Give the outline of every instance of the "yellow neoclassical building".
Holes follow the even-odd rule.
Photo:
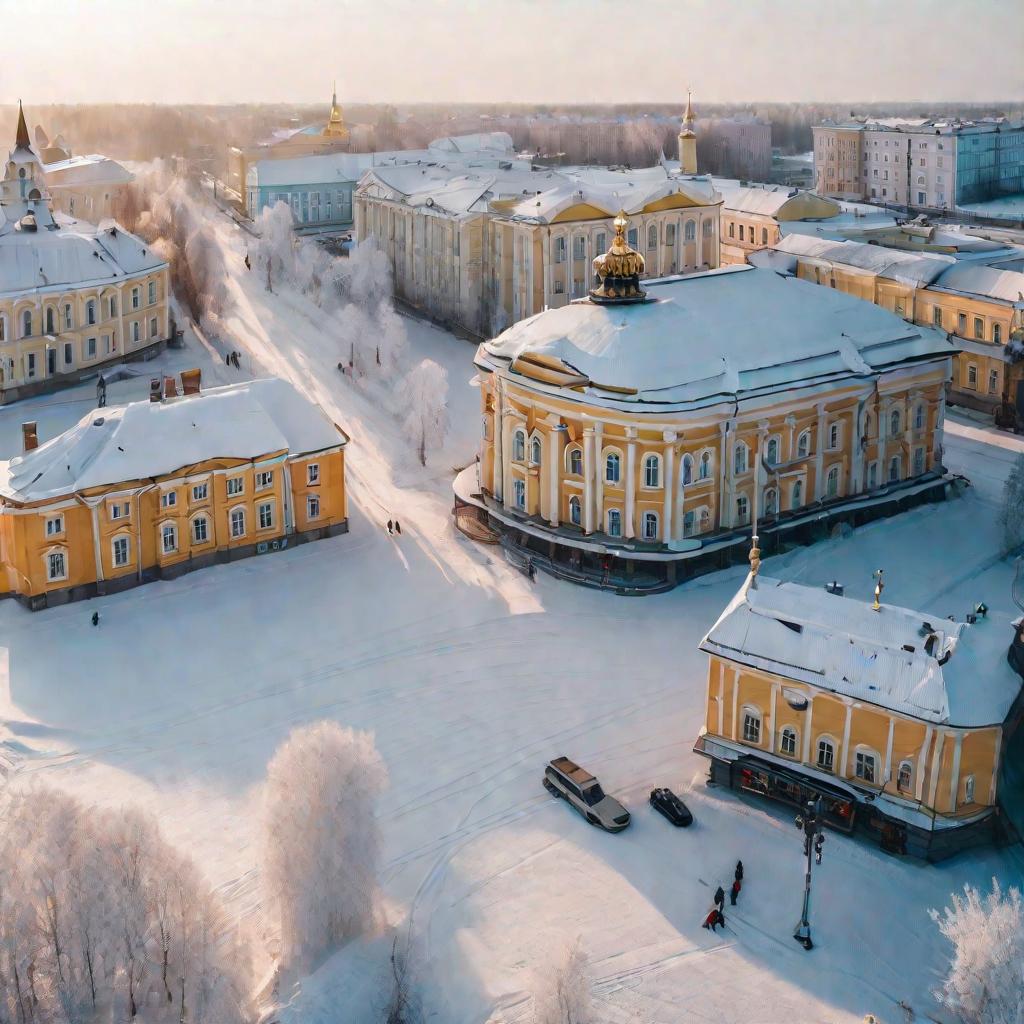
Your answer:
[[[1024,641],[1019,622],[1011,632],[974,609],[963,609],[960,617],[918,612],[876,600],[874,604],[845,597],[838,583],[815,587],[756,575],[757,557],[752,553],[754,570],[699,646],[709,655],[706,715],[695,749],[711,758],[711,780],[800,807],[820,796],[825,820],[838,830],[867,832],[889,850],[937,860],[996,835],[999,770],[1007,738],[1021,724]]]
[[[6,162],[0,195],[0,404],[77,382],[111,364],[142,357],[165,345],[170,334],[168,265],[137,238],[115,225],[100,229],[78,221],[53,217],[42,167],[31,146],[23,112],[19,111],[16,145]]]
[[[170,577],[215,563],[279,550],[294,543],[347,531],[344,450],[348,437],[285,381],[266,379],[200,391],[197,370],[183,375],[180,389],[172,377],[155,381],[151,401],[96,409],[64,433],[39,446],[34,422],[24,424],[24,454],[0,463],[0,594],[17,597],[34,609]]]
[[[945,337],[850,296],[749,266],[642,281],[643,257],[629,246],[626,217],[616,220],[617,237],[608,255],[594,262],[602,284],[589,297],[520,322],[477,349],[482,441],[478,460],[455,481],[457,521],[477,520],[544,567],[586,583],[635,591],[657,589],[719,566],[744,549],[757,490],[769,547],[784,536],[810,540],[837,518],[858,522],[945,494],[939,444],[953,348]]]

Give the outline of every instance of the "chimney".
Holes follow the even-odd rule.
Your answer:
[[[170,398],[177,397],[177,385],[174,377],[170,376],[165,376],[163,380],[163,398]]]
[[[38,444],[37,422],[33,421],[23,422],[21,426],[23,441],[23,451],[28,452],[37,448]]]
[[[829,594],[840,597],[844,596],[844,586],[837,581],[833,581],[825,584],[825,589]]]
[[[201,389],[201,369],[196,368],[181,371],[181,394],[186,395],[200,394]]]

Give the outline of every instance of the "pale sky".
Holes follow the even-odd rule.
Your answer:
[[[809,0],[272,0],[0,0],[5,42],[0,68],[0,103],[23,99],[27,105],[55,102],[324,102],[336,77],[341,103],[432,101],[503,102],[682,102],[689,84],[696,101],[972,101],[1024,99],[1024,3],[1019,0],[857,0],[843,4]]]

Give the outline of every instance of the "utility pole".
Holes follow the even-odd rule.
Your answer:
[[[803,814],[797,816],[795,820],[796,827],[804,832],[804,851],[806,858],[805,883],[801,918],[792,936],[808,951],[814,947],[811,939],[809,918],[812,874],[812,853],[816,864],[821,864],[823,842],[825,837],[820,824],[819,813],[820,797],[816,800],[807,802]]]

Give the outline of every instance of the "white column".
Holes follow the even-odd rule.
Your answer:
[[[624,533],[626,538],[633,538],[635,534],[634,524],[635,516],[635,501],[636,483],[635,479],[636,463],[636,429],[631,427],[626,429],[627,441],[627,446],[625,494],[625,516]]]
[[[595,463],[594,470],[595,522],[603,525],[605,521],[604,516],[604,480],[605,476],[603,458],[603,424],[599,421],[594,423],[594,453]]]
[[[583,431],[584,477],[583,499],[584,513],[584,530],[587,534],[594,532],[593,498],[594,448],[593,429],[588,427]]]
[[[939,392],[938,405],[938,409],[934,434],[934,442],[933,449],[934,453],[933,464],[936,467],[942,464],[943,454],[943,435],[946,400],[945,388],[941,387]]]
[[[549,494],[548,522],[553,527],[558,527],[560,520],[561,497],[560,488],[560,479],[566,429],[563,424],[556,424],[551,426],[548,437]]]
[[[504,454],[505,449],[504,440],[504,414],[503,389],[500,377],[494,374],[494,406],[492,427],[493,437],[492,494],[496,500],[501,501],[503,494]]]
[[[957,801],[959,784],[963,734],[958,732],[955,738],[950,785],[950,808],[951,812],[955,812],[957,808]]]
[[[883,779],[883,786],[888,783],[891,778],[892,751],[893,747],[894,735],[895,719],[890,717],[889,727],[887,741]]]
[[[543,270],[544,276],[544,307],[548,309],[551,305],[553,286],[552,278],[553,274],[553,246],[550,227],[547,230],[547,237],[546,252]]]
[[[738,738],[738,685],[739,671],[737,667],[733,672],[732,712],[732,723],[731,736],[734,741]]]
[[[804,726],[802,761],[809,764],[811,759],[810,759],[812,736],[813,702],[813,694],[808,694],[808,703],[806,716]]]
[[[674,466],[675,456],[674,447],[677,435],[674,431],[665,431],[663,435],[666,443],[663,456],[664,468],[663,540],[665,544],[669,543],[673,537],[673,520]]]
[[[861,443],[865,413],[863,401],[859,399],[853,415],[851,427],[852,436],[850,440],[850,470],[848,494],[853,495],[861,492],[863,477],[863,451]]]
[[[838,772],[839,776],[845,778],[849,776],[848,763],[848,749],[851,725],[852,705],[848,703],[846,706],[846,710],[842,743],[841,759]]]
[[[732,433],[729,420],[724,420],[720,428],[720,453],[719,464],[720,468],[719,507],[719,524],[722,529],[726,528],[730,523],[732,503],[732,490],[733,463],[729,440]]]
[[[927,802],[928,806],[933,810],[935,809],[936,798],[939,778],[942,760],[942,755],[945,738],[945,733],[940,731],[937,736],[935,746],[931,760],[931,777]]]
[[[922,802],[924,792],[923,788],[926,769],[928,749],[933,735],[933,728],[927,725],[925,736],[918,758],[916,773],[915,797],[918,802]]]
[[[777,700],[780,687],[779,683],[773,683],[772,686],[768,727],[769,737],[769,751],[774,754],[776,751],[776,716]]]
[[[724,664],[720,660],[719,665],[718,705],[718,727],[717,732],[719,736],[724,735]]]
[[[814,494],[815,500],[820,500],[824,491],[823,471],[826,434],[826,409],[824,403],[817,405],[817,435],[815,457],[815,490]]]

